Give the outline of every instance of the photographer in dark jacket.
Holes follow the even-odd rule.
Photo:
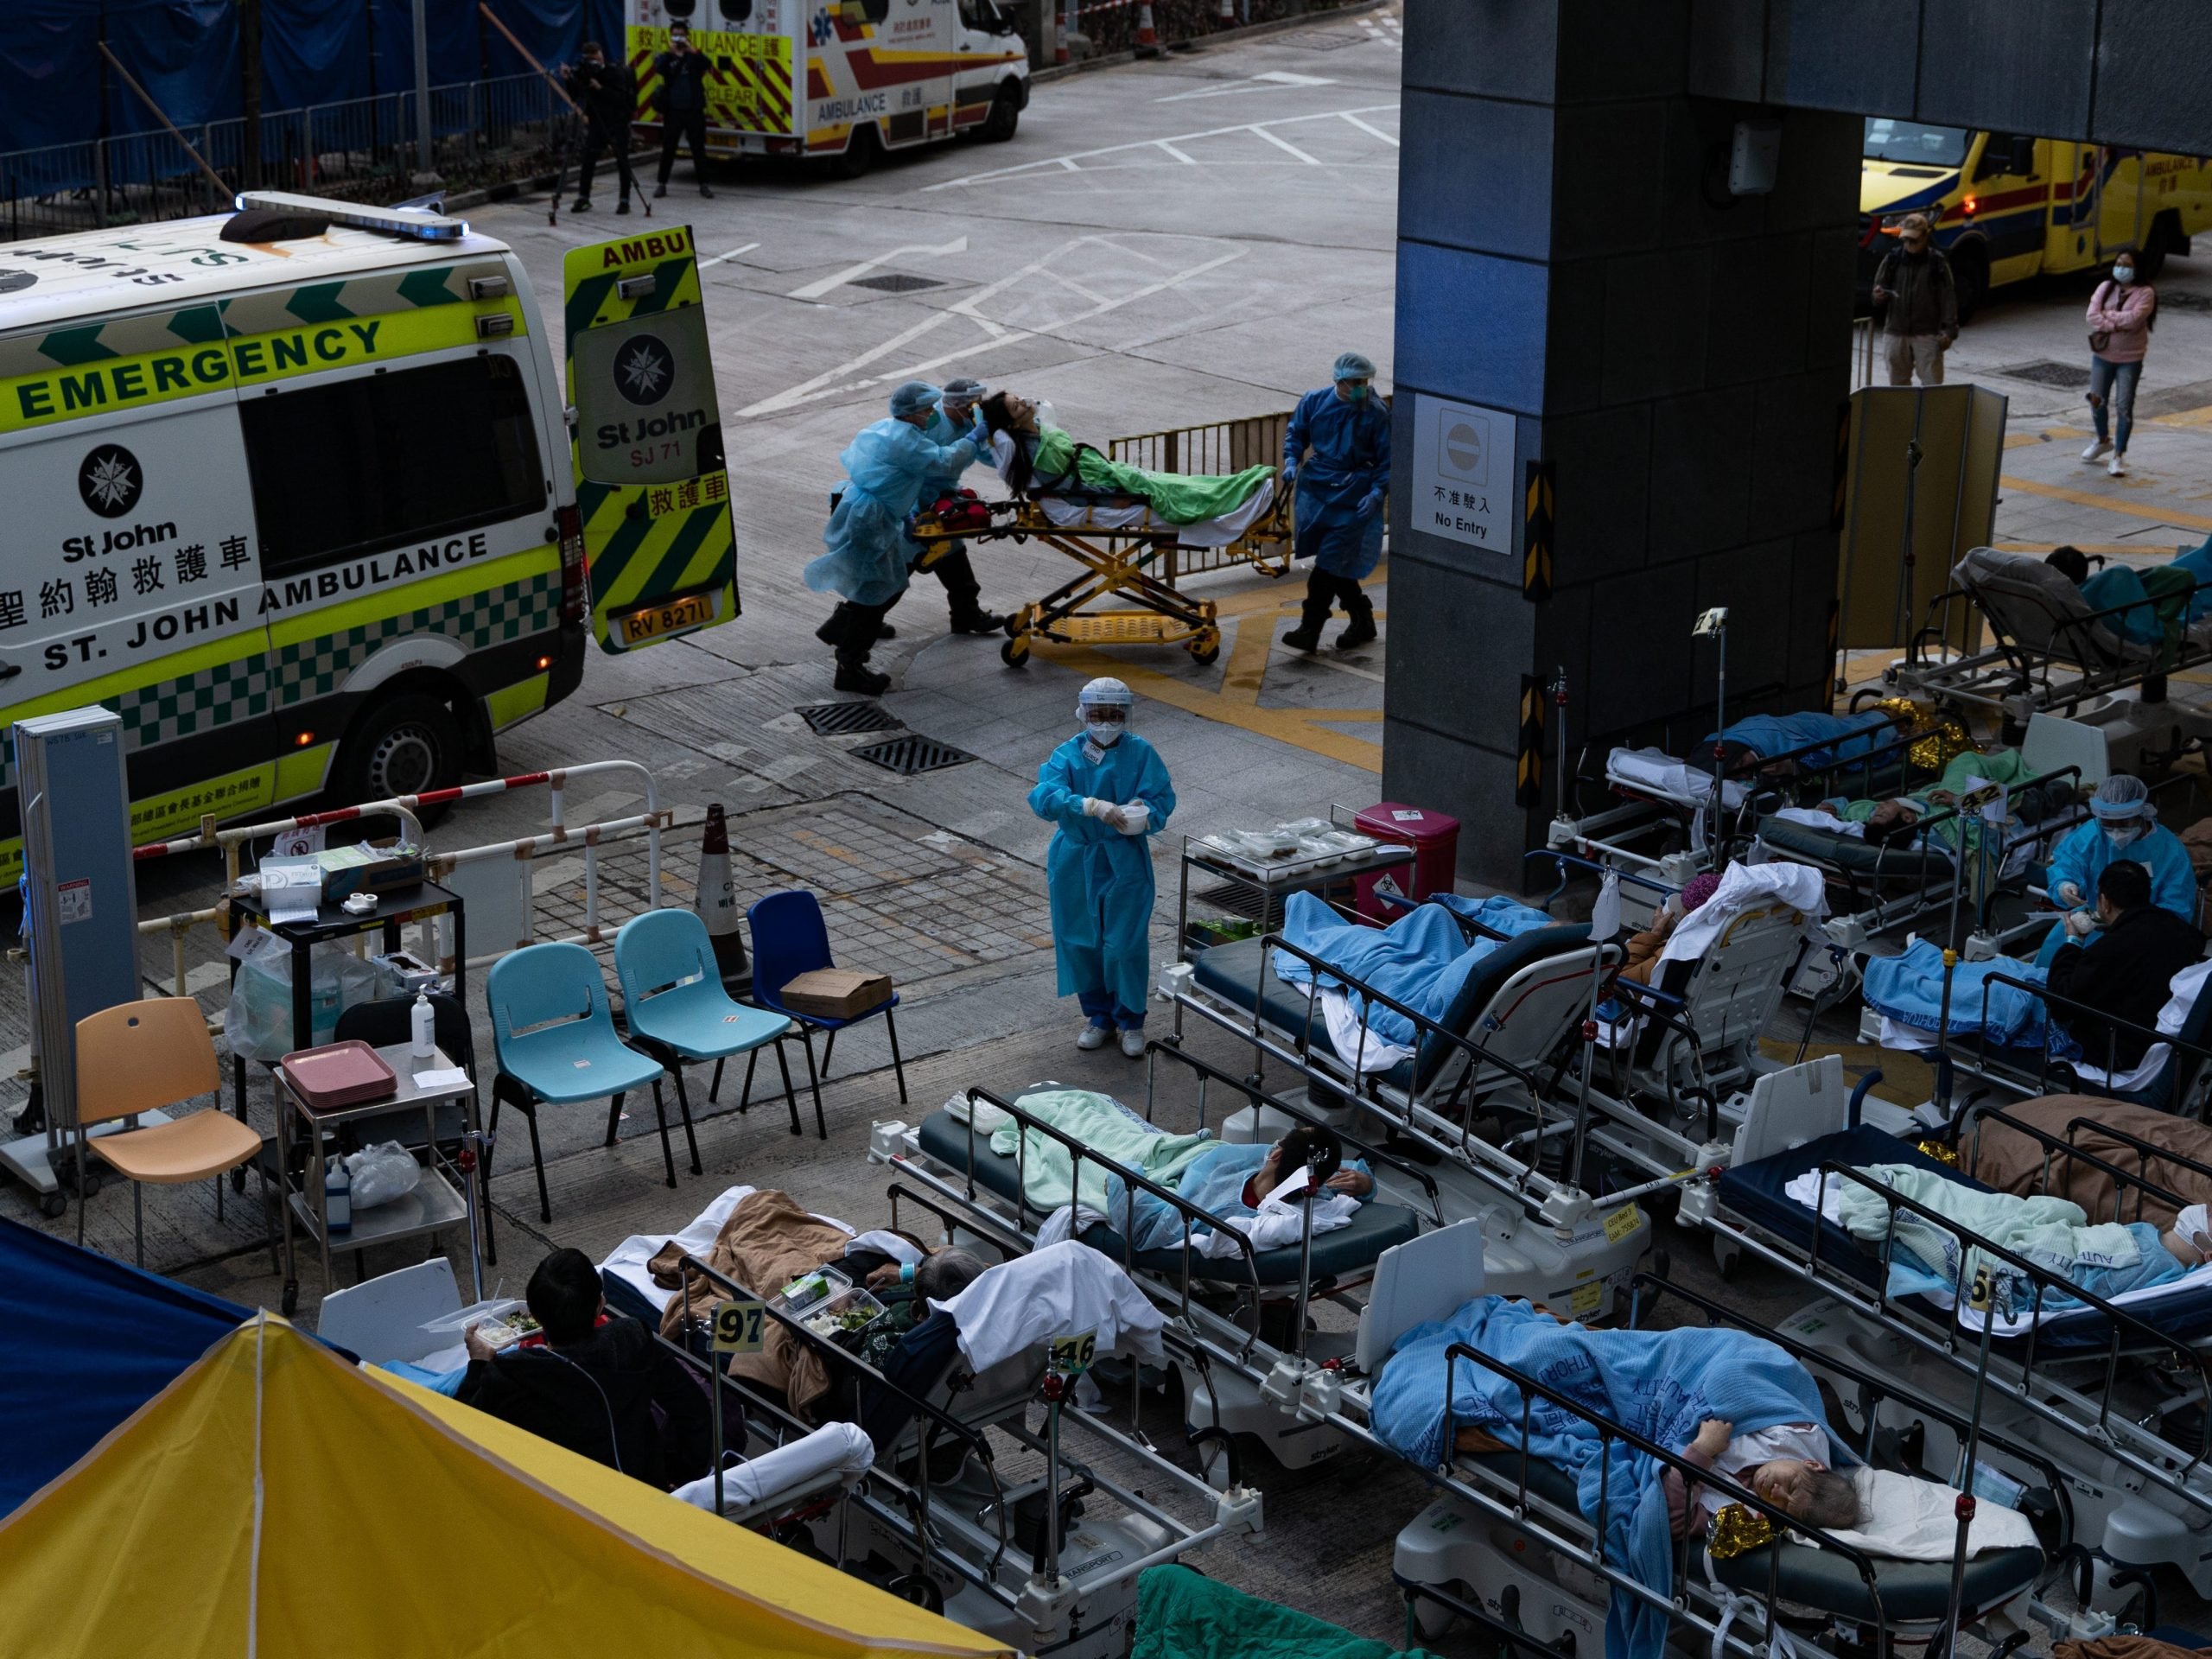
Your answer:
[[[2123,1073],[2140,1063],[2151,1041],[2140,1032],[2116,1027],[2098,1014],[2150,1029],[2170,996],[2172,976],[2202,957],[2204,938],[2190,923],[2153,903],[2151,877],[2145,865],[2123,858],[2107,866],[2097,879],[2096,918],[2102,930],[2088,945],[2062,946],[2049,965],[2049,989],[2085,1005],[2092,1013],[2061,1009],[2062,1022],[2080,1043],[2087,1063]]]
[[[633,179],[630,162],[631,130],[637,104],[636,79],[626,63],[609,61],[599,43],[588,41],[580,48],[580,61],[567,71],[564,78],[570,93],[582,107],[586,117],[586,135],[582,154],[577,194],[571,212],[590,210],[592,182],[601,155],[611,147],[618,171],[620,191],[617,214],[628,213]]]
[[[705,83],[712,67],[707,57],[691,48],[688,27],[680,22],[671,25],[670,48],[656,55],[653,67],[659,81],[656,104],[661,124],[661,153],[654,198],[665,196],[679,141],[687,137],[701,195],[710,199],[715,194],[707,181],[705,137],[707,110]]]
[[[701,1383],[634,1319],[606,1313],[599,1271],[582,1251],[563,1248],[547,1255],[532,1275],[526,1290],[526,1305],[542,1330],[512,1349],[494,1352],[473,1325],[465,1337],[470,1362],[456,1395],[460,1402],[664,1491],[710,1471],[709,1403]]]

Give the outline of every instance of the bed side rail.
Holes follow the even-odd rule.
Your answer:
[[[2019,1362],[2024,1376],[2032,1378],[2041,1342],[2044,1300],[2053,1293],[2080,1302],[2104,1318],[2108,1333],[2102,1389],[2094,1407],[2098,1429],[2109,1432],[2112,1421],[2112,1397],[2124,1351],[2164,1355],[2177,1376],[2195,1374],[2207,1414],[2212,1415],[2212,1381],[2197,1364],[2190,1344],[1929,1206],[1831,1160],[1821,1165],[1821,1197],[1825,1199],[1829,1178],[1848,1182],[1877,1196],[1887,1206],[1888,1220],[1876,1252],[1880,1269],[1873,1309],[1883,1319],[1904,1316],[1890,1294],[1887,1274],[1897,1247],[1897,1217],[1910,1214],[1959,1243],[1959,1272],[1950,1287],[1955,1306],[1947,1317],[1946,1344],[1955,1353],[1959,1313],[1978,1306],[1985,1313],[1978,1345],[1986,1366],[1997,1325],[1993,1294],[1985,1282],[1967,1283],[1964,1274],[1969,1251],[2004,1263],[2033,1287],[2031,1324]],[[2202,1446],[2183,1459],[2181,1447],[2174,1450],[2183,1478],[2206,1460]],[[1823,1233],[1816,1215],[1808,1255],[1815,1272],[1819,1269]],[[1853,1281],[1850,1298],[1864,1306],[1865,1288]],[[2060,1351],[2069,1358],[2079,1358],[2083,1349],[2079,1344]]]
[[[1590,1530],[1586,1561],[1620,1583],[1624,1573],[1605,1556],[1611,1505],[1617,1501],[1633,1501],[1634,1493],[1616,1497],[1611,1489],[1611,1452],[1616,1441],[1645,1455],[1690,1482],[1718,1490],[1732,1502],[1769,1521],[1777,1535],[1794,1530],[1851,1563],[1876,1614],[1874,1625],[1887,1634],[1876,1568],[1872,1556],[1823,1530],[1796,1519],[1717,1471],[1702,1468],[1604,1416],[1593,1408],[1471,1346],[1454,1341],[1446,1351],[1446,1423],[1453,1424],[1452,1398],[1459,1375],[1456,1363],[1464,1359],[1504,1378],[1521,1395],[1519,1478],[1516,1503],[1524,1513],[1529,1507],[1528,1442],[1536,1402],[1596,1428],[1600,1440],[1600,1482],[1595,1523],[1577,1516]],[[1703,1570],[1699,1540],[1694,1531],[1673,1548],[1675,1582]],[[1764,1608],[1769,1630],[1778,1628],[1775,1609],[1779,1600],[1780,1551],[1770,1550]],[[1674,1601],[1637,1586],[1644,1598],[1673,1611]]]
[[[1988,1013],[1991,988],[2001,985],[2030,995],[2045,1005],[2047,1020],[2059,1009],[2088,1015],[2106,1027],[2104,1069],[2108,1077],[2117,1073],[2117,1043],[2121,1032],[2145,1039],[2145,1049],[2161,1043],[2168,1046],[2176,1066],[2176,1093],[2180,1094],[2184,1079],[2212,1061],[2212,1048],[2102,1012],[2034,982],[2008,974],[1991,973],[1982,982],[1981,1027],[1975,1036],[1975,1067],[1981,1075],[2004,1077],[2002,1067],[1993,1069],[1988,1033]],[[2052,1062],[2047,1037],[2039,1055],[2036,1077],[2037,1094],[2048,1094]],[[2077,1077],[2082,1090],[2110,1096],[2111,1086]],[[1948,1054],[1952,1039],[1948,1028],[1948,984],[1941,1046]],[[2211,987],[2199,995],[2212,994]]]

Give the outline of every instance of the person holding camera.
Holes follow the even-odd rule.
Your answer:
[[[612,148],[620,188],[617,214],[628,214],[633,179],[630,162],[631,132],[638,98],[636,79],[626,64],[608,60],[598,41],[585,41],[580,48],[580,61],[565,71],[564,79],[571,96],[582,105],[586,119],[586,134],[582,154],[577,194],[570,212],[590,211],[592,182],[601,156]]]
[[[665,197],[679,143],[687,139],[701,195],[711,199],[715,194],[708,182],[705,138],[707,111],[705,85],[712,66],[706,56],[692,48],[688,26],[679,21],[671,26],[669,47],[654,57],[654,70],[660,82],[656,103],[661,123],[661,153],[654,198]]]

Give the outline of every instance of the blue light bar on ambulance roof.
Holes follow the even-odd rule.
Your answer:
[[[282,192],[253,191],[238,194],[235,207],[242,212],[251,208],[311,216],[340,225],[434,242],[456,240],[468,234],[469,227],[465,220],[415,209],[382,207]]]

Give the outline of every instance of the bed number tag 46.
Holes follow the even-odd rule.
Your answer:
[[[758,1354],[764,1347],[765,1305],[760,1300],[740,1299],[725,1302],[715,1309],[713,1324],[712,1344],[714,1352],[729,1354]]]
[[[1090,1368],[1096,1354],[1096,1333],[1095,1329],[1082,1333],[1052,1338],[1049,1348],[1048,1370],[1052,1374],[1068,1377],[1081,1376]]]

